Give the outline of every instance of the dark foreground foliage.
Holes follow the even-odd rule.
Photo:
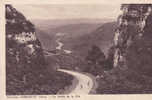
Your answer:
[[[58,72],[48,63],[53,62],[51,61],[47,61],[44,56],[43,51],[41,47],[41,44],[37,38],[35,34],[35,32],[34,25],[23,16],[23,15],[10,5],[6,5],[6,94],[9,95],[29,95],[38,94],[42,95],[51,94],[56,94],[60,89],[64,89],[65,86],[71,85],[71,81],[73,77],[64,73]]]

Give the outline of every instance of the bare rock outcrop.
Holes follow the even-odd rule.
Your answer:
[[[148,93],[152,93],[152,85],[151,87],[152,81],[152,60],[151,62],[152,56],[152,5],[150,4],[123,4],[121,7],[122,13],[118,18],[117,27],[115,33],[113,50],[111,51],[113,56],[113,52],[114,52],[113,63],[113,67],[110,71],[105,71],[99,78],[99,85],[98,90],[97,88],[98,93],[109,94],[121,94]]]
[[[6,56],[6,94],[9,95],[38,95],[55,94],[61,89],[68,85],[71,85],[72,76],[65,74],[66,73],[57,72],[52,64],[54,60],[48,59],[46,60],[41,44],[39,40],[36,36],[36,34],[34,26],[30,21],[25,18],[23,14],[22,14],[18,11],[11,5],[6,5]]]
[[[114,40],[115,48],[114,63],[114,67],[120,67],[125,69],[130,68],[133,70],[135,70],[144,75],[152,75],[151,71],[152,69],[152,63],[150,59],[152,59],[152,44],[151,40],[152,36],[152,27],[151,29],[152,21],[152,5],[150,4],[123,4],[121,7],[122,13],[123,14],[118,17],[118,27],[116,30]]]

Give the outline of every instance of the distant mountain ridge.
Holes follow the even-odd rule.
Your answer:
[[[86,55],[87,52],[86,52],[91,46],[95,44],[96,45],[100,47],[100,49],[101,49],[105,52],[103,53],[107,53],[107,51],[109,48],[113,43],[114,31],[116,27],[116,22],[108,22],[110,23],[106,23],[102,25],[102,24],[94,30],[89,33],[90,34],[85,34],[79,37],[73,37],[62,41],[65,43],[65,48],[70,48],[75,51],[80,51],[78,52],[82,54],[79,55]]]
[[[50,24],[51,21],[49,19],[49,21],[45,23],[45,21],[43,22],[35,22],[36,27],[37,35],[40,40],[42,44],[42,48],[43,47],[50,50],[54,48],[55,48],[56,44],[55,46],[55,38],[57,33],[61,33],[66,34],[62,37],[62,41],[68,41],[72,39],[75,40],[77,36],[77,39],[84,37],[85,37],[85,34],[88,38],[88,34],[90,34],[94,32],[97,28],[102,26],[105,23],[101,20],[102,21],[95,20],[95,21],[94,23],[92,19],[91,21],[89,20],[83,20],[85,21],[80,20],[80,22],[77,18],[77,20],[70,20],[70,22],[68,21],[62,20],[60,23],[60,20],[57,20],[57,23],[55,19],[54,21],[53,19],[54,23],[53,22]],[[45,26],[46,27],[41,27],[41,26]],[[54,25],[53,27],[51,26]]]
[[[102,23],[79,23],[77,24],[71,24],[65,25],[55,28],[51,30],[53,34],[60,33],[66,34],[65,35],[65,37],[77,37],[81,36],[85,34],[89,34],[90,32],[95,30],[97,27],[101,26]]]
[[[115,22],[111,19],[68,19],[64,20],[31,20],[34,22],[36,26],[36,30],[41,30],[41,32],[37,32],[37,34],[42,34],[42,33],[46,34],[47,37],[45,38],[47,41],[47,42],[43,39],[41,39],[45,37],[41,35],[38,36],[43,45],[43,42],[45,46],[41,45],[45,48],[52,50],[54,47],[48,45],[56,43],[52,41],[56,41],[51,39],[56,36],[55,35],[55,34],[60,33],[66,34],[65,35],[61,40],[65,43],[64,48],[71,49],[76,49],[74,48],[80,49],[78,48],[84,45],[85,45],[84,48],[85,48],[91,44],[96,43],[94,44],[100,45],[100,49],[101,48],[107,47],[106,48],[104,51],[106,52],[107,48],[109,47],[113,40],[115,26]],[[50,40],[48,37],[51,37]],[[104,43],[102,42],[100,41],[104,41]],[[47,43],[48,42],[50,43]]]
[[[81,24],[79,23],[83,24],[81,23],[86,24],[93,24],[97,23],[95,24],[100,23],[105,23],[110,22],[115,20],[111,19],[89,19],[85,18],[87,19],[32,19],[31,22],[35,24],[37,28],[38,28],[44,31],[44,30],[47,31],[51,31],[49,30],[55,28],[60,27],[65,25],[74,24]]]

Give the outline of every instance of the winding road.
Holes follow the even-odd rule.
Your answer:
[[[59,69],[57,70],[71,75],[75,77],[78,81],[78,84],[77,82],[76,87],[68,94],[89,94],[93,87],[94,83],[93,84],[93,79],[90,77],[84,74],[77,72],[63,69]],[[62,49],[64,44],[60,41],[60,37],[61,38],[60,36],[56,41],[58,43],[58,47],[57,45],[56,49],[61,50],[65,51],[64,52],[68,54],[73,53],[71,52],[73,51],[67,50]],[[62,35],[61,36],[64,34],[57,34],[57,36],[60,35],[58,36]],[[72,85],[74,85],[73,83]]]
[[[81,74],[81,73],[68,70],[62,69],[58,69],[58,71],[64,72],[73,76],[78,80],[78,84],[77,84],[75,89],[71,91],[70,95],[71,94],[89,94],[92,89],[93,85],[93,81],[92,78],[84,74]]]

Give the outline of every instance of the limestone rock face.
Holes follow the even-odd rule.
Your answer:
[[[6,88],[7,94],[22,94],[27,90],[25,89],[30,90],[27,88],[31,88],[32,90],[32,84],[34,85],[39,79],[40,81],[40,77],[44,75],[43,69],[45,69],[45,62],[42,47],[41,49],[41,45],[35,34],[35,32],[34,25],[23,16],[23,15],[10,5],[6,5],[6,72],[7,85]]]
[[[152,9],[152,5],[146,4],[125,4],[121,6],[122,13],[118,18],[117,27],[115,33],[114,42],[114,46],[113,46],[111,51],[110,52],[112,55],[113,63],[113,67],[115,67],[108,71],[103,73],[101,78],[99,80],[99,88],[96,90],[100,93],[107,94],[139,94],[152,93],[152,60],[151,62],[152,56]]]
[[[118,27],[116,30],[114,40],[115,49],[114,60],[114,67],[119,67],[123,69],[127,69],[129,68],[141,74],[141,75],[145,75],[152,76],[152,71],[151,73],[152,67],[152,60],[151,62],[152,56],[152,5],[150,4],[123,4],[121,7],[122,13],[123,14],[118,17]]]

